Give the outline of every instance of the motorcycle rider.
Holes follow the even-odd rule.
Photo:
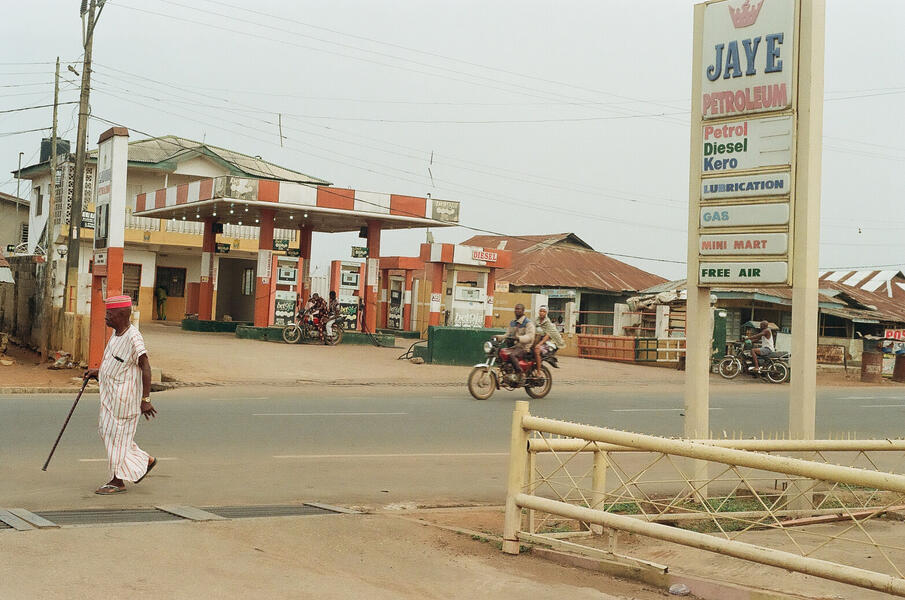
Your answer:
[[[534,347],[535,363],[535,375],[539,377],[541,373],[542,355],[543,355],[565,346],[563,339],[558,330],[551,320],[547,318],[548,311],[547,306],[541,305],[538,309],[538,315],[536,323],[536,335],[539,338]]]
[[[515,319],[510,322],[506,335],[507,338],[514,338],[516,341],[515,345],[510,349],[509,359],[517,373],[524,373],[519,363],[520,359],[530,352],[535,339],[536,331],[535,325],[525,314],[524,305],[519,303],[514,306]]]
[[[752,341],[761,340],[761,347],[752,349],[752,357],[754,366],[748,369],[760,372],[758,360],[758,356],[767,356],[776,351],[775,350],[774,337],[767,321],[763,320],[759,325],[761,331],[747,338]]]

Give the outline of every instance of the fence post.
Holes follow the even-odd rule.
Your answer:
[[[526,466],[528,461],[528,432],[522,426],[522,418],[529,415],[529,403],[525,401],[516,401],[513,414],[510,447],[510,456],[507,493],[502,548],[503,552],[511,554],[519,554],[518,532],[521,525],[521,509],[516,503],[516,496],[524,492]]]
[[[536,472],[536,467],[537,453],[529,450],[527,463],[525,484],[526,488],[526,493],[533,495],[537,486],[534,482],[534,475]],[[535,533],[535,511],[528,509],[528,524],[527,531],[530,533]]]
[[[607,452],[596,450],[593,455],[592,486],[591,508],[599,510],[605,510],[606,470],[608,466],[607,456]],[[593,533],[598,534],[603,534],[603,528],[601,525],[591,524],[590,528]]]

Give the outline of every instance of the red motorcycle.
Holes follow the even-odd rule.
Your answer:
[[[285,326],[282,333],[283,341],[292,345],[303,339],[307,341],[321,338],[320,329],[322,325],[320,317],[314,314],[314,310],[310,309],[299,314],[294,322]],[[335,345],[341,342],[343,335],[343,320],[328,316],[323,325],[324,331],[323,342],[329,345]]]
[[[542,357],[539,376],[534,374],[535,362],[533,353],[527,354],[518,361],[522,372],[517,371],[510,361],[512,347],[515,340],[511,338],[495,338],[484,343],[484,351],[488,358],[485,362],[474,366],[468,377],[468,388],[471,395],[477,400],[485,400],[491,397],[495,390],[502,388],[511,391],[522,387],[531,398],[544,398],[552,389],[552,375],[547,364],[558,369],[558,362],[554,351]]]

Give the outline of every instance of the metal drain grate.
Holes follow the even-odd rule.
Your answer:
[[[323,514],[338,514],[332,511],[316,507],[304,505],[265,505],[261,506],[242,506],[220,507],[202,507],[203,510],[231,519],[269,517],[294,516],[316,515]]]
[[[122,523],[168,522],[185,520],[180,517],[152,508],[138,508],[136,509],[92,509],[76,510],[42,511],[34,513],[62,526],[69,525],[78,525]]]

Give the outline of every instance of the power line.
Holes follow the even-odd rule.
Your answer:
[[[456,227],[476,232],[522,240],[533,241],[533,238],[507,234],[492,230],[457,223]],[[672,260],[606,252],[599,252],[605,255],[643,260],[676,264],[684,264],[684,262]],[[341,193],[330,188],[302,182],[297,182],[301,185],[329,194],[345,198]],[[126,125],[91,114],[91,118],[114,126],[127,127]],[[131,130],[151,138],[156,138],[160,137],[132,127]],[[180,143],[175,139],[171,141],[179,147],[186,150],[194,150],[198,147],[190,147]],[[397,211],[413,217],[424,218],[423,215],[402,210]],[[364,200],[357,200],[361,203],[383,208],[377,203]],[[243,167],[224,158],[230,164],[241,171],[246,171]]]
[[[605,197],[636,204],[642,203],[670,208],[685,208],[688,201],[670,200],[663,202],[652,202],[653,199],[661,199],[642,193],[632,193],[616,190],[609,190],[581,184],[576,186],[574,181],[564,181],[539,175],[451,157],[438,153],[437,155],[455,163],[474,165],[478,168],[445,164],[451,168],[474,172],[489,176],[561,190]],[[396,144],[327,126],[312,123],[312,126],[326,130],[333,135],[314,132],[308,129],[299,129],[286,124],[284,129],[324,138],[335,142],[372,149],[382,152],[420,161],[425,161],[428,151],[414,149],[404,145]],[[108,66],[102,66],[102,70],[109,69],[126,76],[164,86],[207,99],[219,99],[231,105],[248,106],[225,98],[217,98],[210,95],[192,91],[173,84],[159,81]],[[340,139],[335,136],[337,132],[408,151],[401,152]],[[155,98],[142,91],[142,97],[161,102],[178,102],[172,98],[182,98],[195,109],[200,105],[196,99],[183,96],[176,96],[166,91],[167,98]],[[280,111],[249,107],[253,112],[273,115]],[[223,111],[237,111],[231,106],[217,106],[206,104],[204,106]],[[263,119],[257,119],[262,123],[275,127],[277,123]],[[628,197],[626,194],[639,195],[642,199]],[[132,95],[133,90],[117,88]],[[152,90],[145,84],[140,84],[144,90]],[[514,173],[513,177],[500,172]],[[99,82],[104,83],[103,79],[95,77]],[[413,150],[422,154],[411,154]],[[566,185],[554,185],[557,183],[566,183]]]
[[[52,129],[49,127],[42,127],[44,128],[39,128],[10,132],[0,132],[0,137],[8,137],[16,135],[29,133],[41,131],[46,131]]]
[[[485,89],[494,89],[512,93],[520,93],[527,96],[548,99],[552,97],[567,98],[569,97],[555,92],[541,91],[517,84],[502,82],[497,78],[486,77],[413,61],[374,51],[353,47],[356,51],[385,56],[425,66],[429,68],[450,72],[481,80],[477,82],[388,63],[373,59],[339,52],[266,36],[243,30],[233,29],[212,23],[126,5],[118,1],[114,6],[178,21],[182,21],[235,34],[310,50],[392,68],[435,77],[439,77],[472,85],[478,85]],[[273,26],[232,18],[239,21],[244,25],[254,25],[305,37],[311,37]],[[226,18],[231,18],[221,14],[181,5],[189,9]],[[687,126],[684,122],[672,120],[667,117],[659,120]],[[495,84],[507,85],[515,89],[502,88]],[[324,40],[319,40],[334,44],[338,43]],[[546,95],[539,97],[538,93]],[[343,44],[337,44],[341,46],[348,46]],[[623,115],[625,110],[621,109]]]
[[[0,110],[0,114],[10,113],[51,107],[51,108],[55,105],[51,104],[46,104],[44,105],[39,105],[24,107],[13,109]],[[78,102],[70,101],[68,102],[61,102],[57,105],[63,105],[78,104]]]

